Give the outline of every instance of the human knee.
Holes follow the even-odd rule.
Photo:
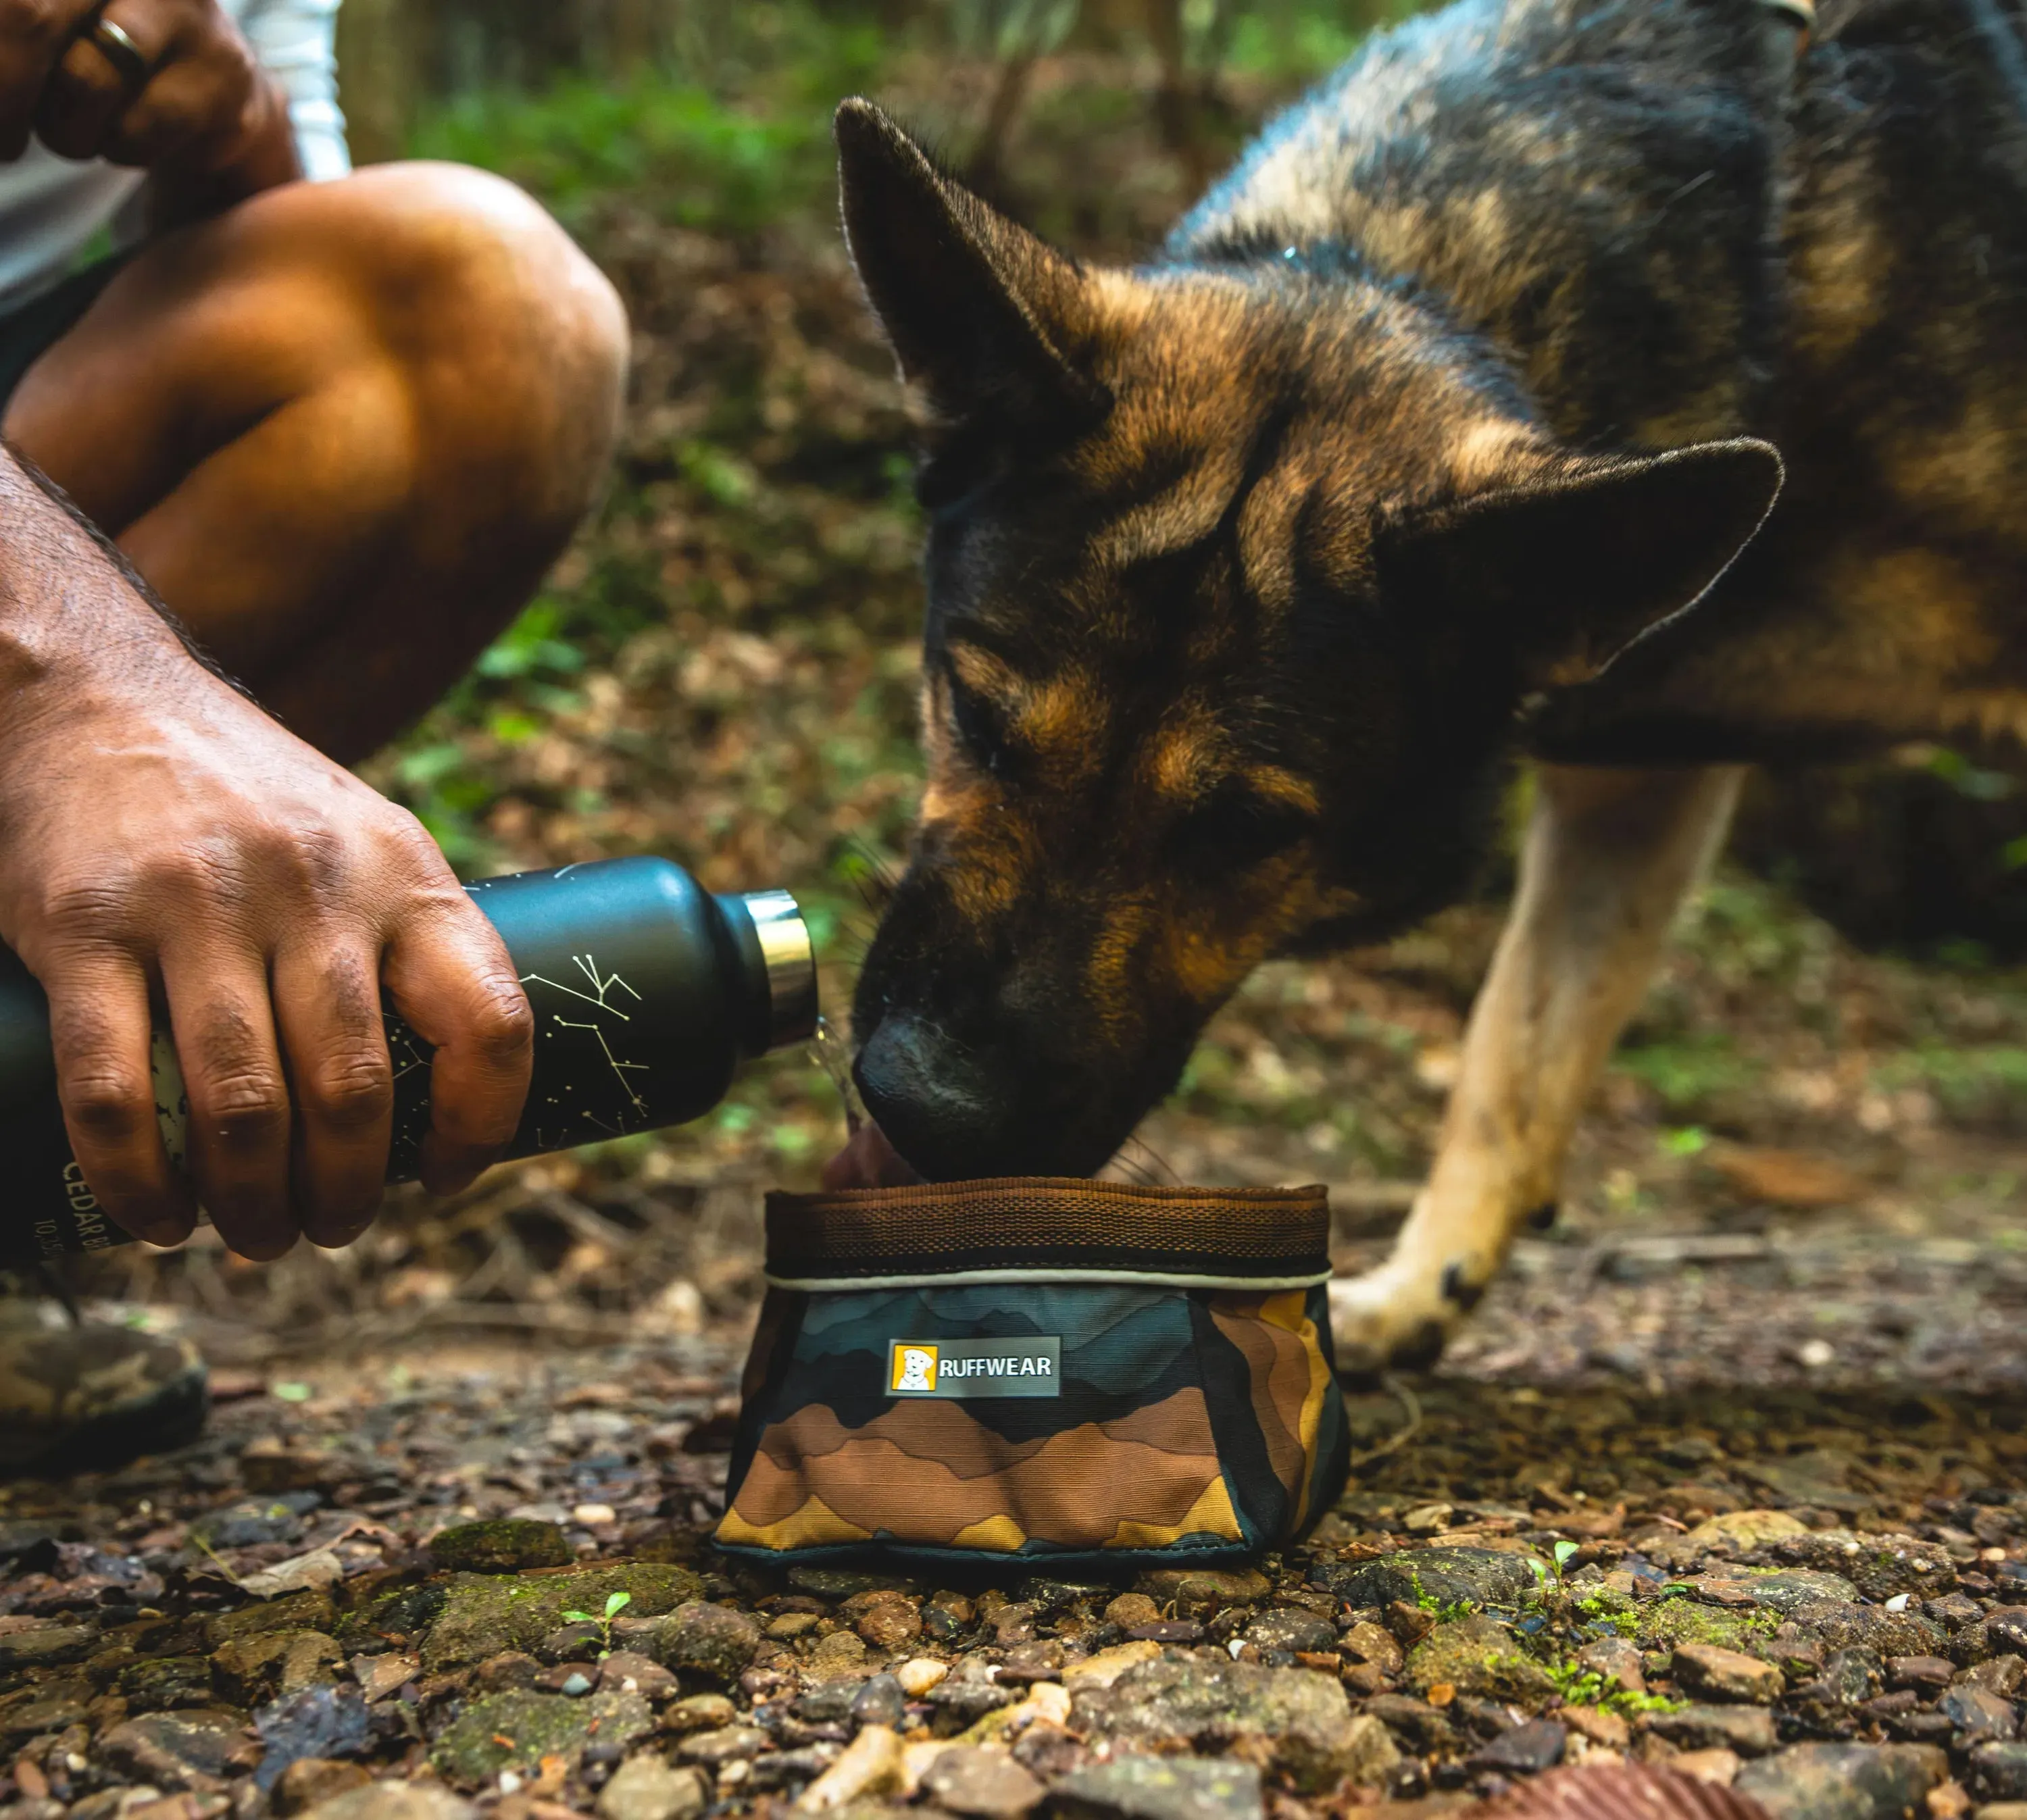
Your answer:
[[[557,518],[575,519],[604,470],[617,427],[626,368],[628,331],[624,309],[611,283],[539,204],[506,180],[459,165],[420,163],[371,167],[305,200],[327,212],[325,249],[342,262],[346,287],[371,320],[375,341],[409,374],[430,471],[449,482],[460,475],[483,475],[488,498],[539,525]]]

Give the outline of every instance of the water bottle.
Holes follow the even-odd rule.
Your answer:
[[[722,1100],[739,1062],[812,1038],[818,1023],[816,976],[811,937],[793,899],[783,891],[714,896],[670,861],[639,856],[478,880],[466,888],[503,937],[536,1018],[534,1073],[521,1123],[506,1154],[524,1157],[680,1124],[701,1116]],[[101,1210],[71,1152],[58,1102],[44,994],[17,956],[0,947],[0,1146],[17,1189],[0,1196],[0,1266],[101,1250],[130,1238]],[[389,1181],[414,1179],[429,1120],[429,1045],[391,1010],[382,1013],[395,1079]],[[172,1043],[158,1032],[152,1054],[158,1120],[172,1160],[182,1161],[188,1111]]]

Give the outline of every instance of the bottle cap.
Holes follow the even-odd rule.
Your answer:
[[[749,917],[759,942],[767,978],[770,1005],[770,1047],[775,1048],[810,1039],[815,1033],[819,1011],[814,943],[798,904],[790,893],[778,889],[742,895],[740,900]]]

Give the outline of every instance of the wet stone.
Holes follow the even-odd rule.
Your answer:
[[[855,1693],[849,1707],[850,1721],[855,1725],[877,1724],[899,1729],[905,1716],[906,1698],[900,1683],[892,1674],[882,1674],[870,1678]]]
[[[1272,1741],[1276,1761],[1300,1788],[1327,1788],[1348,1775],[1361,1780],[1390,1767],[1397,1755],[1382,1724],[1363,1715],[1353,1718],[1341,1684],[1303,1669],[1265,1667],[1215,1657],[1170,1656],[1131,1668],[1106,1688],[1080,1688],[1074,1695],[1073,1729],[1090,1737],[1127,1741],[1183,1739],[1220,1745],[1235,1737],[1256,1734]]]
[[[1751,1706],[1692,1704],[1674,1711],[1652,1715],[1649,1723],[1652,1733],[1682,1749],[1725,1748],[1747,1758],[1763,1756],[1775,1749],[1778,1741],[1773,1715],[1766,1708]]]
[[[1546,1719],[1535,1719],[1504,1730],[1467,1760],[1472,1770],[1531,1774],[1548,1770],[1562,1760],[1568,1735],[1564,1726]]]
[[[974,1656],[962,1659],[951,1674],[929,1690],[925,1698],[935,1711],[937,1731],[942,1735],[952,1736],[999,1708],[1014,1704],[1022,1696],[1021,1689],[1000,1685],[989,1671],[989,1666]]]
[[[600,1791],[596,1809],[600,1820],[692,1820],[708,1804],[709,1792],[703,1778],[696,1770],[671,1765],[656,1754],[644,1753],[624,1762]]]
[[[364,1700],[356,1689],[327,1685],[308,1689],[279,1700],[255,1713],[252,1722],[264,1753],[254,1780],[262,1790],[270,1790],[290,1765],[306,1759],[338,1759],[364,1751],[372,1740],[372,1722]]]
[[[1929,1656],[1895,1657],[1886,1664],[1889,1684],[1895,1688],[1908,1687],[1931,1691],[1950,1683],[1955,1674],[1955,1665],[1943,1657]]]
[[[1446,1684],[1462,1693],[1524,1704],[1539,1705],[1556,1691],[1545,1670],[1524,1652],[1509,1626],[1482,1614],[1438,1626],[1407,1655],[1406,1674],[1413,1689],[1425,1695],[1434,1687]]]
[[[799,1789],[822,1775],[840,1755],[842,1747],[836,1742],[828,1742],[788,1750],[778,1751],[751,1759],[749,1774],[740,1785],[743,1790],[762,1791]]]
[[[1292,1653],[1327,1652],[1337,1648],[1338,1640],[1335,1626],[1327,1619],[1309,1612],[1290,1609],[1276,1609],[1255,1617],[1246,1624],[1242,1633],[1245,1640],[1258,1648],[1280,1650]]]
[[[1364,1714],[1382,1722],[1412,1748],[1421,1752],[1444,1753],[1453,1748],[1458,1741],[1455,1728],[1444,1712],[1423,1701],[1401,1695],[1384,1694],[1369,1698],[1364,1704]]]
[[[472,1820],[476,1812],[471,1803],[438,1782],[384,1780],[342,1792],[307,1811],[306,1820]]]
[[[1686,1693],[1699,1698],[1752,1704],[1768,1704],[1779,1698],[1785,1685],[1781,1670],[1772,1664],[1743,1653],[1706,1645],[1687,1644],[1674,1652],[1671,1673]]]
[[[655,1654],[666,1667],[730,1683],[751,1663],[761,1648],[762,1639],[759,1623],[749,1614],[692,1600],[678,1607],[659,1628]]]
[[[1515,1603],[1534,1589],[1538,1583],[1525,1556],[1516,1553],[1464,1547],[1436,1547],[1394,1553],[1355,1564],[1327,1563],[1313,1571],[1312,1579],[1354,1607],[1386,1605],[1397,1600],[1417,1608],[1427,1603],[1439,1607],[1462,1604],[1481,1606]]]
[[[1833,1649],[1864,1647],[1881,1657],[1941,1653],[1948,1646],[1948,1639],[1940,1626],[1912,1609],[1892,1613],[1880,1607],[1831,1600],[1805,1605],[1792,1615],[1796,1622]]]
[[[493,1574],[516,1573],[533,1568],[568,1566],[576,1556],[562,1528],[555,1523],[530,1519],[506,1518],[455,1525],[439,1531],[426,1545],[430,1564],[440,1569]]]
[[[929,1797],[942,1808],[973,1820],[1018,1820],[1041,1804],[1046,1792],[1042,1783],[1004,1752],[955,1746],[938,1755],[922,1778],[921,1787]]]
[[[1051,1792],[1051,1807],[1067,1820],[1261,1820],[1264,1803],[1260,1771],[1247,1763],[1135,1755],[1121,1757],[1072,1773],[1056,1784]]]
[[[722,1693],[705,1693],[681,1699],[670,1705],[662,1715],[661,1730],[670,1734],[679,1735],[722,1728],[737,1722],[738,1711],[732,1700]]]
[[[212,1663],[208,1657],[163,1657],[130,1663],[120,1671],[116,1685],[134,1711],[150,1711],[210,1704],[213,1695]]]
[[[1805,1569],[1792,1569],[1770,1573],[1724,1576],[1720,1584],[1736,1590],[1745,1601],[1793,1618],[1806,1608],[1822,1601],[1851,1602],[1856,1597],[1856,1589],[1850,1581],[1834,1573]],[[1717,1576],[1706,1576],[1706,1580],[1715,1580]]]
[[[1937,1710],[1958,1735],[1959,1748],[1962,1748],[1985,1741],[2010,1741],[2018,1735],[2018,1711],[2010,1702],[1973,1683],[1948,1689],[1937,1701]]]
[[[1608,1686],[1628,1693],[1640,1694],[1646,1692],[1641,1651],[1630,1639],[1615,1637],[1597,1640],[1578,1650],[1575,1659],[1580,1668],[1598,1675]]]
[[[1759,1802],[1775,1820],[1901,1820],[1903,1815],[1920,1812],[1926,1793],[1944,1779],[1947,1765],[1941,1752],[1917,1744],[1878,1746],[1815,1744],[1793,1747],[1742,1767],[1733,1785],[1737,1792]]]
[[[2027,1697],[2027,1659],[2016,1656],[1990,1657],[1961,1671],[1960,1678],[1966,1683],[1983,1687],[2007,1700]]]
[[[149,1715],[118,1724],[98,1741],[94,1753],[103,1767],[116,1776],[168,1789],[213,1790],[236,1767],[252,1757],[246,1726],[236,1714],[199,1710]]]
[[[646,1702],[637,1696],[599,1694],[578,1700],[556,1694],[516,1691],[490,1695],[470,1701],[437,1741],[431,1759],[447,1779],[473,1786],[489,1781],[504,1770],[526,1770],[553,1754],[574,1761],[594,1736],[604,1744],[623,1744],[648,1730],[652,1718]]]
[[[696,1575],[680,1567],[655,1563],[630,1563],[529,1578],[466,1573],[455,1574],[445,1587],[441,1611],[430,1626],[422,1650],[424,1668],[432,1674],[471,1666],[506,1650],[532,1651],[565,1623],[568,1611],[601,1612],[610,1595],[623,1590],[630,1594],[629,1610],[648,1617],[667,1612],[702,1589]]]
[[[275,1814],[286,1817],[296,1815],[347,1791],[371,1784],[371,1774],[359,1763],[322,1758],[305,1758],[291,1763],[279,1777],[270,1792],[270,1804]]]
[[[753,1758],[769,1745],[768,1734],[755,1726],[735,1724],[711,1730],[696,1733],[684,1738],[678,1750],[683,1759],[712,1770],[730,1763]]]
[[[631,1651],[614,1651],[597,1664],[598,1686],[602,1692],[637,1693],[655,1703],[667,1699],[678,1692],[680,1684],[674,1673],[646,1656]]]
[[[94,1628],[71,1625],[55,1625],[17,1631],[0,1636],[0,1670],[66,1664],[81,1661],[99,1648],[99,1634]]]
[[[1405,1664],[1405,1654],[1397,1640],[1384,1626],[1367,1619],[1353,1624],[1337,1642],[1342,1654],[1354,1661],[1368,1665],[1387,1678],[1398,1674]]]
[[[2027,1800],[2027,1742],[1996,1741],[1981,1744],[1971,1752],[1969,1781],[1974,1791],[1987,1800]]]

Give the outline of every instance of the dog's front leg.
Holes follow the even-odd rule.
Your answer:
[[[1513,907],[1466,1032],[1460,1076],[1443,1122],[1434,1166],[1387,1263],[1371,1275],[1332,1285],[1333,1320],[1340,1362],[1349,1368],[1432,1362],[1454,1326],[1479,1300],[1522,1223],[1550,1224],[1568,1142],[1598,1072],[1645,992],[1678,906],[1721,844],[1744,772],[1735,767],[1635,771],[1542,766]]]

